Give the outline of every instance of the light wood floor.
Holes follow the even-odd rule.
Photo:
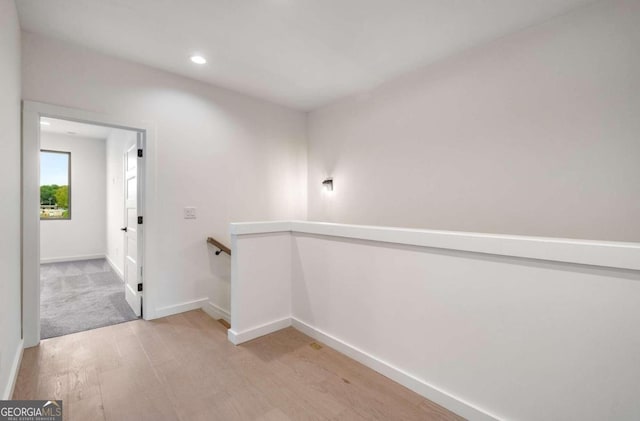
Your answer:
[[[291,328],[255,340],[237,347],[226,340],[226,327],[198,310],[152,321],[140,320],[42,341],[39,346],[25,350],[13,399],[62,399],[66,420],[88,421],[93,420],[263,420],[458,420],[462,419],[452,413],[326,346],[316,349],[313,339]]]

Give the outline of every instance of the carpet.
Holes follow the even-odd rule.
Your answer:
[[[137,319],[136,315],[126,302],[124,284],[110,266],[104,258],[80,261],[44,264],[41,265],[41,302],[40,307],[41,339],[55,337],[125,322]]]

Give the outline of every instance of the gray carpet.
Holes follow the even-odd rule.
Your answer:
[[[90,260],[70,262],[45,264],[41,264],[41,339],[50,338],[133,320],[137,318],[126,302],[124,292],[124,285],[105,259]]]

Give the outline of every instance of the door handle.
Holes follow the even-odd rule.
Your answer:
[[[128,230],[128,228],[126,227],[120,228],[121,231],[127,232]]]

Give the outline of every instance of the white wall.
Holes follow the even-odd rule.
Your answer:
[[[2,199],[2,209],[0,221],[0,232],[2,236],[0,243],[0,399],[9,399],[17,369],[17,360],[21,355],[22,348],[21,339],[21,312],[20,225],[21,221],[20,194],[20,103],[21,96],[20,69],[21,54],[20,49],[20,30],[14,2],[10,0],[0,0],[0,128],[0,156],[2,160],[1,173],[3,181],[0,185],[0,195]]]
[[[290,325],[292,298],[291,278],[292,274],[292,258],[293,254],[291,237],[288,232],[266,235],[257,235],[250,238],[233,236],[232,243],[232,272],[231,305],[231,319],[232,327],[229,331],[229,338],[236,345],[274,331],[274,326],[281,328]],[[264,257],[273,261],[273,265],[264,265]],[[257,259],[255,264],[248,263],[252,259]]]
[[[106,169],[105,140],[60,134],[41,132],[41,148],[56,151],[71,152],[71,220],[40,220],[40,262],[67,261],[104,257],[106,248],[105,230],[106,208]]]
[[[640,195],[637,188],[640,177],[640,98],[638,87],[640,83],[640,2],[633,0],[605,0],[453,57],[368,91],[309,114],[309,220],[453,230],[628,241],[640,241]],[[333,196],[322,196],[320,183],[325,176],[334,176],[335,190]]]
[[[23,33],[23,98],[111,115],[127,120],[146,121],[156,129],[155,149],[146,158],[154,161],[157,170],[151,174],[158,203],[155,209],[149,209],[145,223],[147,236],[145,277],[153,286],[147,292],[156,305],[155,314],[165,314],[199,306],[207,297],[228,312],[229,298],[213,292],[229,290],[229,260],[224,256],[215,256],[204,242],[209,234],[226,243],[230,242],[228,226],[230,221],[306,218],[305,114],[289,109],[147,67],[98,54],[82,48]],[[183,220],[183,209],[187,206],[197,207],[197,220]],[[202,71],[215,71],[211,64]]]
[[[305,222],[268,224],[234,224],[233,309],[229,338],[238,343],[287,326],[287,313],[293,326],[469,419],[542,420],[636,420],[640,418],[640,334],[640,244],[603,242],[371,227]]]
[[[124,192],[123,183],[124,171],[123,167],[124,163],[123,158],[124,151],[136,143],[136,133],[132,131],[113,129],[106,141],[106,243],[106,257],[119,275],[123,279],[124,261],[124,234],[120,229],[126,225],[124,219]]]

